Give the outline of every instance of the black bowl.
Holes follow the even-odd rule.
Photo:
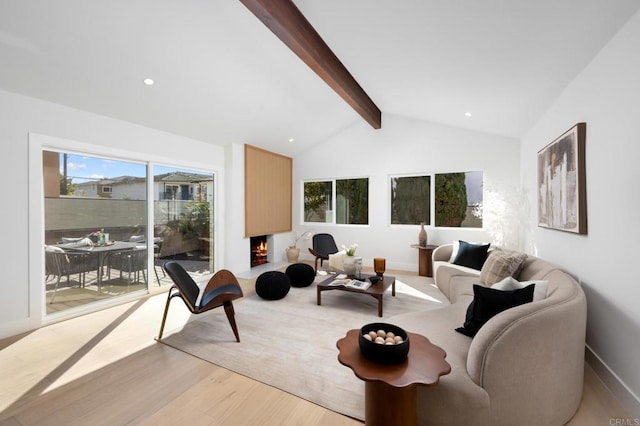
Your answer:
[[[373,275],[375,276],[371,276],[368,278],[372,284],[376,284],[379,280],[380,282],[380,277]]]
[[[405,330],[397,326],[386,323],[371,323],[361,327],[359,335],[359,344],[360,350],[364,357],[372,361],[383,364],[395,364],[404,362],[408,355],[410,344],[409,337]],[[376,343],[365,338],[363,334],[367,334],[371,331],[377,332],[378,330],[382,330],[394,333],[394,335],[402,337],[403,342],[399,344],[389,345]]]

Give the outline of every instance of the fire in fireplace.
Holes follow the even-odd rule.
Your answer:
[[[268,249],[267,236],[262,236],[250,237],[251,257],[251,267],[252,267],[268,263]]]

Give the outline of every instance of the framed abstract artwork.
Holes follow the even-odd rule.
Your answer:
[[[538,152],[538,226],[580,234],[587,234],[586,199],[585,151],[586,123],[578,123]]]

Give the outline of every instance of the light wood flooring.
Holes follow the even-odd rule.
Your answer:
[[[0,341],[0,425],[122,425],[127,424],[180,425],[362,425],[359,421],[335,413],[292,395],[204,361],[155,341],[166,297],[160,294],[52,325]],[[608,425],[611,418],[628,418],[623,409],[587,365],[582,405],[570,425]],[[189,313],[179,301],[174,301],[169,312],[167,331],[179,327],[187,321]],[[253,280],[242,280],[245,296],[253,294]]]

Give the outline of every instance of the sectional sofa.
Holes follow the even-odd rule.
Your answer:
[[[443,245],[433,252],[435,284],[451,303],[443,308],[403,314],[390,318],[390,322],[411,331],[425,335],[434,343],[445,350],[452,369],[450,374],[442,377],[438,385],[418,388],[418,424],[431,425],[563,425],[573,417],[581,401],[583,382],[586,320],[586,299],[581,287],[570,275],[548,262],[533,256],[525,256],[517,274],[515,283],[537,279],[539,288],[546,286],[542,299],[519,305],[498,313],[481,326],[473,338],[454,330],[464,325],[470,314],[469,306],[482,289],[474,289],[474,284],[489,287],[480,281],[487,271],[451,264],[453,245]]]

